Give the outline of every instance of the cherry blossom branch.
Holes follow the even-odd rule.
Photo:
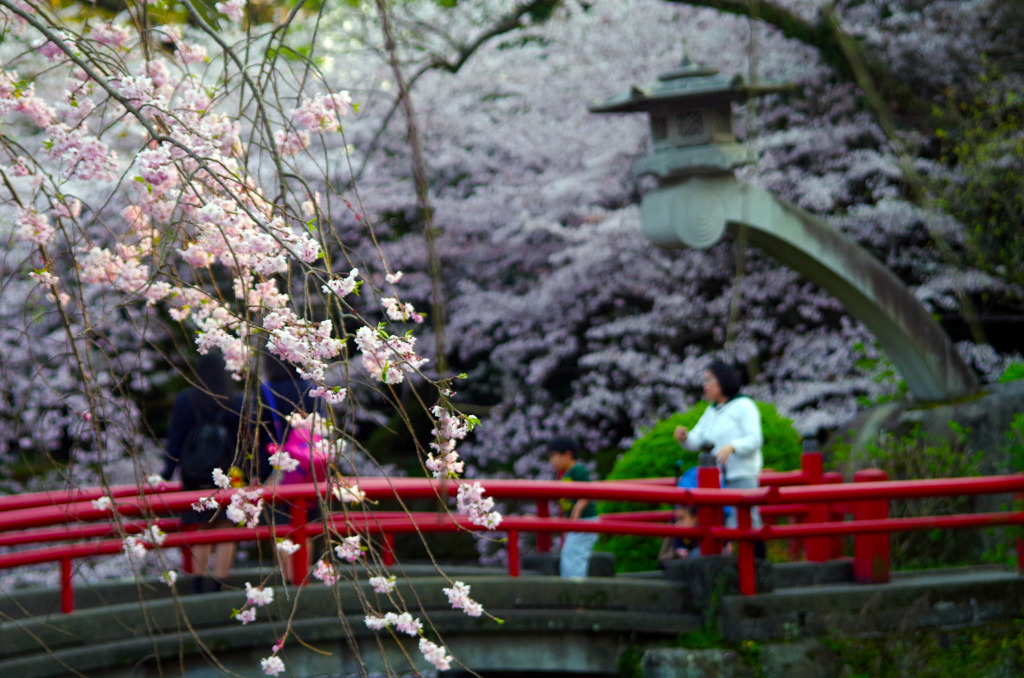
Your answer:
[[[265,134],[264,138],[265,144],[270,153],[280,179],[280,200],[286,200],[287,190],[284,179],[285,174],[281,159],[260,90],[252,81],[244,65],[234,51],[206,21],[197,11],[190,0],[182,0],[190,16],[197,26],[214,40],[235,64],[244,83],[248,85],[252,91],[252,95],[263,122]],[[299,10],[296,6],[292,11],[292,17]]]

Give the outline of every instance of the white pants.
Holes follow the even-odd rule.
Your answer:
[[[560,554],[560,575],[564,578],[578,577],[582,578],[587,576],[590,557],[600,535],[595,532],[568,532],[563,535],[562,547]],[[598,517],[584,519],[596,521]]]

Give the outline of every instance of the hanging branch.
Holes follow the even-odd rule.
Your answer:
[[[889,105],[898,104],[901,111],[908,115],[930,111],[929,103],[917,96],[903,80],[883,63],[868,58],[852,38],[834,20],[832,7],[822,9],[816,22],[806,20],[794,12],[775,3],[761,0],[754,9],[749,0],[665,0],[671,3],[710,8],[723,12],[748,17],[753,17],[779,29],[785,37],[793,39],[817,49],[823,61],[833,67],[842,77],[859,84],[858,68],[865,68]],[[856,53],[851,60],[851,47]]]
[[[411,91],[417,81],[428,72],[435,70],[441,70],[455,75],[478,49],[494,38],[522,27],[523,16],[548,8],[552,4],[550,0],[534,0],[517,7],[502,17],[491,27],[471,42],[460,45],[453,45],[456,50],[456,58],[449,61],[437,55],[421,66],[406,79],[405,92]],[[377,148],[381,138],[388,128],[394,115],[403,103],[404,97],[401,90],[392,102],[379,127],[368,144],[358,171],[351,177],[350,184],[359,182]]]
[[[425,163],[422,153],[422,145],[411,100],[400,67],[388,9],[384,0],[376,0],[386,51],[398,91],[397,100],[401,102],[407,125],[407,138],[412,154],[413,176],[418,203],[423,215],[425,240],[427,245],[429,273],[431,281],[431,297],[432,323],[435,335],[436,366],[439,380],[445,380],[447,373],[447,343],[445,333],[445,324],[441,264],[436,245],[436,236]]]

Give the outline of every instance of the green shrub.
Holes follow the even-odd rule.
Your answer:
[[[864,468],[875,468],[885,471],[889,480],[901,480],[966,477],[979,475],[982,453],[968,451],[966,441],[969,430],[950,421],[950,433],[942,436],[928,434],[919,423],[902,436],[884,431],[862,451],[854,451],[850,445],[841,443],[834,447],[833,465],[849,478],[854,471]],[[979,545],[979,533],[975,530],[936,530],[893,533],[890,539],[892,569],[904,569],[956,565],[975,561]],[[973,504],[971,497],[955,496],[898,500],[890,501],[890,517],[895,518],[949,515],[972,512]]]
[[[1000,383],[1010,382],[1024,378],[1024,362],[1018,362],[1016,361],[1009,364],[1005,369],[999,379]]]
[[[1018,413],[1014,417],[1011,423],[1009,430],[1006,434],[1008,445],[1007,447],[1010,465],[1010,471],[1018,473],[1024,471],[1024,413]]]
[[[674,476],[697,463],[697,453],[682,449],[672,436],[677,426],[694,427],[708,406],[707,402],[701,402],[686,412],[674,415],[656,424],[631,447],[616,463],[607,479],[612,480]],[[761,415],[764,444],[762,451],[765,467],[777,470],[792,470],[800,467],[801,447],[800,436],[789,419],[780,416],[772,404],[756,402]],[[597,549],[613,552],[616,558],[616,571],[623,572],[651,570],[655,567],[661,539],[618,535],[604,538]],[[605,501],[598,504],[599,513],[611,513],[650,509],[650,505]]]

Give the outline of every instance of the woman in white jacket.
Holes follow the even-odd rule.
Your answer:
[[[739,393],[740,386],[738,377],[734,370],[723,362],[715,361],[704,372],[704,395],[711,403],[692,431],[680,426],[675,429],[675,438],[686,450],[697,451],[710,444],[723,476],[723,487],[731,489],[751,489],[759,486],[759,476],[763,466],[762,451],[763,440],[759,410],[751,399]],[[753,527],[761,527],[760,514],[755,510],[752,517]],[[728,525],[733,528],[736,524],[736,510],[729,516]]]

